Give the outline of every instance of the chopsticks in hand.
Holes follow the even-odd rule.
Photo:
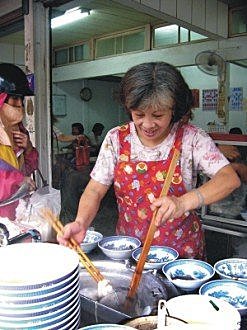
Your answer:
[[[97,283],[105,279],[104,278],[103,276],[100,272],[94,265],[88,257],[83,251],[78,243],[72,238],[70,238],[69,241],[68,247],[76,251],[82,264],[83,264],[86,269],[94,279]],[[45,220],[47,220],[49,223],[53,228],[57,234],[62,234],[64,230],[63,224],[60,221],[51,211],[50,209],[41,209],[41,214]]]

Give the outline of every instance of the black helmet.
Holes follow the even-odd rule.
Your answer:
[[[0,63],[0,93],[6,93],[11,95],[15,95],[30,96],[35,94],[33,92],[29,87],[28,81],[25,74],[20,68],[13,64],[9,63]]]

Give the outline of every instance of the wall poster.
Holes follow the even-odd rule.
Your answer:
[[[202,110],[211,110],[215,111],[217,108],[218,90],[219,89],[204,89],[206,90],[202,90]]]
[[[236,111],[242,111],[243,109],[243,88],[241,87],[234,87],[230,88],[230,95],[229,106],[229,110]]]

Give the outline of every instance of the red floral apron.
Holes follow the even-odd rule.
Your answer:
[[[114,178],[114,187],[116,196],[118,203],[119,217],[116,230],[117,234],[133,236],[139,238],[143,244],[152,218],[152,212],[150,205],[153,197],[158,198],[160,194],[174,151],[175,147],[181,150],[183,131],[183,127],[178,130],[174,144],[166,160],[154,161],[134,161],[130,160],[130,154],[131,148],[129,136],[130,132],[129,124],[119,127],[119,136],[120,148],[119,159],[115,169]],[[179,253],[180,258],[192,258],[205,259],[204,246],[205,248],[204,238],[199,217],[193,212],[188,215],[175,219],[171,219],[157,229],[155,233],[152,245],[157,245],[168,246],[176,249]],[[180,164],[178,163],[175,170],[170,188],[169,187],[168,195],[182,196],[186,191],[181,174]]]

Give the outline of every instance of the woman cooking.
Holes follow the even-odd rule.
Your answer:
[[[178,251],[181,258],[194,258],[203,259],[205,255],[205,245],[200,220],[193,210],[203,205],[207,205],[223,198],[229,194],[240,185],[240,180],[226,158],[219,151],[209,136],[202,130],[190,124],[185,124],[183,118],[191,109],[193,105],[193,100],[191,92],[179,71],[175,67],[164,62],[152,62],[138,65],[130,69],[123,78],[120,87],[120,99],[132,120],[125,125],[111,129],[108,133],[103,143],[95,166],[91,173],[91,179],[81,197],[76,218],[72,223],[66,225],[63,235],[57,237],[60,244],[68,245],[68,239],[72,236],[80,243],[83,239],[87,229],[97,213],[102,199],[105,195],[113,182],[118,205],[119,215],[116,231],[118,235],[128,235],[137,237],[143,242],[147,233],[153,212],[157,207],[156,223],[157,227],[152,244],[169,246],[174,248]],[[180,150],[180,157],[174,172],[168,195],[164,197],[159,197],[175,149]],[[210,177],[209,181],[196,189],[196,179],[198,170]]]

